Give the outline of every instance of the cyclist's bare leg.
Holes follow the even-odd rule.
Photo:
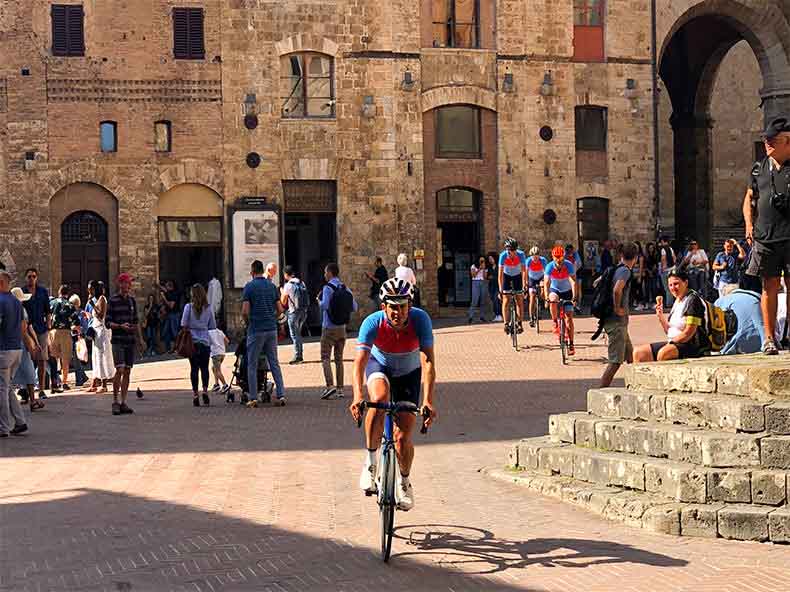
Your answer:
[[[393,436],[400,469],[402,475],[409,476],[414,456],[414,448],[412,440],[412,436],[417,417],[410,413],[399,413],[396,419],[396,423]]]
[[[530,318],[536,316],[536,302],[537,296],[535,290],[529,290],[529,304]]]
[[[379,446],[384,430],[384,423],[385,411],[377,409],[368,409],[365,419],[366,447],[370,450],[376,450]],[[389,384],[384,378],[376,378],[369,381],[367,388],[370,401],[377,403],[383,403],[389,401]]]
[[[524,294],[520,294],[516,296],[517,300],[517,312],[518,322],[521,323],[524,317]]]
[[[557,322],[558,312],[558,302],[559,298],[556,293],[553,292],[549,294],[550,311],[552,319],[555,324]]]
[[[502,294],[502,300],[503,322],[506,327],[509,321],[508,314],[509,316],[509,308],[510,298],[512,298],[512,295]]]
[[[566,315],[567,335],[569,343],[574,343],[574,323],[573,312],[568,312],[566,309]]]

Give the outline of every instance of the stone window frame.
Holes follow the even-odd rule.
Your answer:
[[[577,231],[580,249],[584,249],[584,242],[591,240],[599,241],[608,239],[609,237],[611,219],[610,214],[611,204],[609,199],[601,196],[584,196],[577,199]]]
[[[482,115],[480,106],[472,104],[447,104],[438,107],[434,110],[435,126],[435,154],[437,159],[465,159],[478,160],[482,158]],[[440,141],[441,136],[440,129],[440,117],[441,111],[455,108],[467,108],[471,110],[475,113],[476,123],[476,131],[477,153],[467,152],[449,151],[443,150]]]
[[[456,18],[458,0],[431,0],[431,29],[433,40],[433,47],[461,48],[466,49],[479,49],[481,45],[480,32],[480,0],[465,0],[473,3],[473,14],[471,22],[458,22]],[[456,44],[459,24],[461,26],[471,26],[472,43],[470,45]],[[447,19],[443,20],[437,21],[433,11],[437,2],[446,3]],[[447,42],[444,45],[437,41],[437,35],[434,33],[438,26],[445,28],[444,35]]]
[[[574,27],[573,48],[574,59],[580,61],[593,62],[605,60],[605,44],[606,0],[573,0],[573,23]]]
[[[205,60],[205,18],[204,7],[174,7],[172,11],[173,33],[173,54],[175,60]]]
[[[575,145],[576,151],[585,151],[606,152],[608,145],[608,108],[604,106],[594,105],[577,105],[574,110],[575,120]],[[580,113],[600,114],[602,129],[598,131],[601,138],[596,141],[585,136],[585,132],[589,131],[589,127],[586,129],[581,129],[580,120]]]
[[[99,129],[100,151],[105,154],[117,153],[118,149],[118,125],[116,121],[108,120],[100,121]],[[105,150],[103,138],[104,130],[107,129],[112,129],[112,148]]]
[[[280,62],[280,73],[279,80],[280,86],[286,80],[292,80],[296,77],[285,75],[283,65],[285,60],[291,62],[294,57],[300,60],[301,75],[298,83],[289,85],[292,89],[288,96],[283,96],[282,85],[280,89],[280,95],[281,107],[280,111],[282,119],[335,119],[336,113],[335,56],[318,51],[307,50],[286,53],[279,56]],[[315,58],[326,59],[329,63],[329,77],[321,76],[316,79],[321,80],[328,80],[329,96],[320,96],[310,95],[310,86],[311,76],[309,64]],[[303,106],[303,114],[291,114],[286,112],[286,106],[291,100],[299,87],[301,87],[301,98],[300,102]],[[310,100],[321,99],[326,99],[326,104],[329,108],[329,113],[322,115],[311,114],[309,110]]]
[[[64,57],[85,57],[84,9],[82,4],[52,4],[51,9],[51,29],[52,37],[51,50],[53,56]]]
[[[157,120],[154,124],[154,152],[161,154],[166,154],[172,152],[172,122],[168,120]],[[158,129],[160,125],[166,128],[166,149],[160,149],[157,144],[158,140]]]

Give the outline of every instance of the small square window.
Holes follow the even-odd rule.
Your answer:
[[[171,152],[172,147],[171,124],[169,121],[159,121],[155,123],[155,151],[161,153],[166,153]]]
[[[112,121],[105,121],[100,123],[100,141],[101,151],[104,153],[112,153],[117,152],[117,123]]]

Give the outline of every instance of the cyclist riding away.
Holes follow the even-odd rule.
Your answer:
[[[526,283],[527,269],[527,262],[525,253],[518,248],[518,242],[509,236],[504,242],[505,250],[500,254],[498,279],[499,289],[503,297],[503,311],[507,311],[512,294],[505,293],[513,291],[521,293],[515,295],[518,325],[518,332],[523,333],[522,322],[523,318],[524,298],[523,291]],[[503,314],[505,333],[509,333],[509,321],[507,314]]]
[[[537,246],[533,246],[530,250],[527,266],[528,285],[529,295],[530,327],[534,327],[537,314],[537,296],[538,292],[543,290],[542,286],[544,279],[544,275],[547,262],[546,258],[542,257]]]
[[[373,313],[364,320],[359,330],[357,352],[353,368],[353,401],[350,406],[350,411],[356,422],[361,418],[360,406],[363,401],[363,382],[365,382],[370,400],[376,403],[408,401],[419,407],[422,378],[425,382],[422,411],[428,426],[437,418],[434,402],[435,370],[432,323],[426,311],[412,306],[414,288],[409,282],[393,278],[386,281],[380,289],[381,310]],[[414,456],[412,439],[416,418],[412,413],[398,413],[394,434],[396,452],[400,469],[396,484],[395,498],[399,510],[410,510],[414,504],[414,492],[409,477]],[[360,488],[368,494],[377,493],[377,450],[383,434],[385,411],[377,409],[368,409],[365,419],[365,428],[367,451],[360,479]]]
[[[558,304],[560,300],[570,302],[564,305],[567,327],[568,355],[575,355],[574,338],[573,309],[576,299],[576,283],[575,266],[569,261],[565,259],[565,250],[560,244],[552,248],[552,260],[545,269],[545,274],[549,281],[544,283],[544,296],[550,307],[555,334],[559,335],[558,312]]]

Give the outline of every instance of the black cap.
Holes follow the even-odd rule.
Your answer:
[[[772,119],[767,125],[763,134],[763,138],[768,139],[772,138],[783,132],[790,132],[790,118],[784,115]]]

